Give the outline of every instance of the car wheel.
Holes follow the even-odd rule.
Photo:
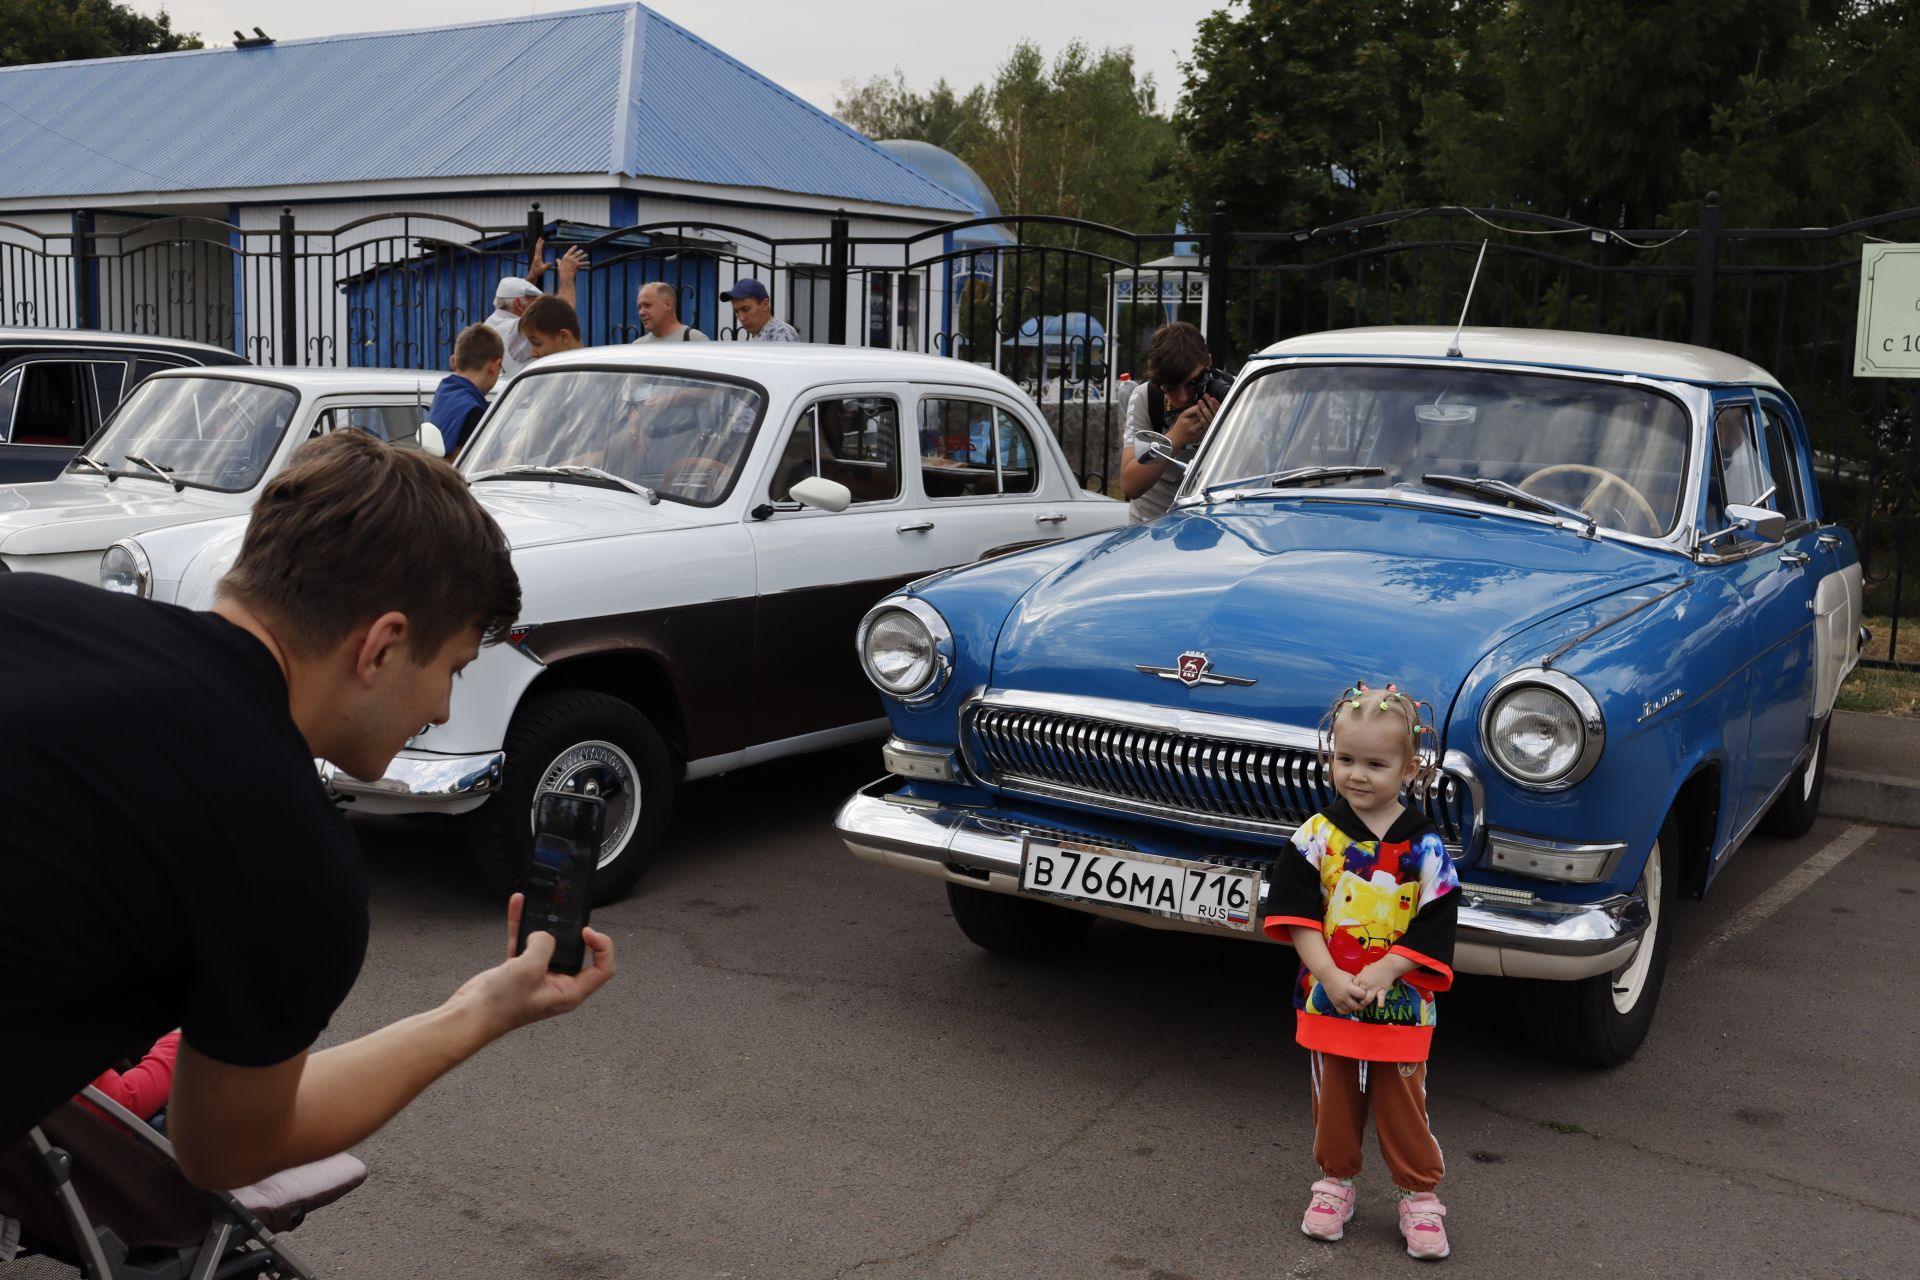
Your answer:
[[[1630,961],[1612,973],[1572,982],[1541,982],[1535,985],[1532,1014],[1528,1024],[1532,1040],[1543,1052],[1578,1065],[1609,1068],[1629,1059],[1648,1035],[1664,979],[1673,928],[1672,914],[1676,898],[1678,824],[1670,813],[1649,855],[1636,889],[1647,903],[1649,922],[1641,944]]]
[[[1025,960],[1050,959],[1073,948],[1095,921],[1092,915],[1027,898],[997,893],[948,882],[946,889],[953,918],[969,941],[994,954]]]
[[[1793,777],[1769,810],[1762,822],[1762,829],[1769,834],[1790,838],[1801,836],[1811,829],[1817,817],[1823,788],[1827,754],[1827,740],[1831,722],[1830,716],[1816,740],[1812,754],[1806,763]]]
[[[532,846],[533,817],[539,796],[552,792],[582,792],[591,788],[606,800],[606,817],[601,854],[594,873],[594,903],[600,906],[622,898],[652,862],[666,831],[672,808],[674,779],[669,749],[651,722],[628,702],[592,691],[566,691],[531,698],[516,714],[507,736],[501,791],[476,813],[471,849],[474,865],[491,890],[505,894],[518,889]]]

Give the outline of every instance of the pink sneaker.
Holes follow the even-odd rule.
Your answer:
[[[1301,1228],[1304,1234],[1313,1238],[1328,1241],[1336,1241],[1343,1238],[1345,1225],[1355,1212],[1356,1193],[1354,1188],[1335,1179],[1323,1179],[1313,1184],[1311,1202],[1303,1217]]]
[[[1450,1250],[1443,1221],[1446,1209],[1433,1192],[1424,1192],[1399,1200],[1400,1227],[1409,1257],[1426,1260],[1439,1260],[1449,1256]]]

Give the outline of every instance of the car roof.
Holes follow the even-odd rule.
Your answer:
[[[120,333],[96,330],[81,330],[12,326],[0,326],[0,343],[11,344],[18,343],[51,346],[138,348],[175,351],[200,355],[215,355],[235,362],[242,358],[229,349],[201,342],[153,335]]]
[[[625,367],[718,373],[749,379],[775,390],[795,390],[830,380],[958,382],[1019,396],[1018,385],[992,369],[955,358],[889,350],[804,343],[718,342],[703,343],[658,343],[597,346],[556,354],[540,359],[516,377],[558,368],[615,364]]]
[[[1760,384],[1778,388],[1780,382],[1763,368],[1743,358],[1708,348],[1653,339],[1547,329],[1468,327],[1459,331],[1460,358],[1465,361],[1634,374],[1705,384]],[[1445,359],[1456,330],[1448,326],[1357,327],[1314,333],[1274,343],[1257,353],[1257,358],[1295,358],[1303,356],[1340,356]]]
[[[415,393],[425,386],[435,386],[446,375],[435,371],[356,368],[351,369],[260,366],[246,365],[167,370],[151,375],[154,379],[193,377],[252,381],[297,387],[314,394],[381,392]]]

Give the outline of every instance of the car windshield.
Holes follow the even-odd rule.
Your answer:
[[[592,468],[678,501],[708,507],[726,498],[764,412],[764,396],[750,387],[704,378],[647,371],[565,370],[548,373],[530,372],[512,381],[504,399],[461,460],[460,469],[471,479],[521,468]],[[529,469],[528,479],[555,478]],[[575,478],[592,483],[590,474],[575,472]]]
[[[1411,490],[1502,504],[1530,496],[1583,513],[1603,528],[1643,536],[1662,536],[1676,524],[1685,484],[1689,418],[1680,403],[1652,389],[1569,377],[1454,368],[1334,365],[1285,367],[1252,375],[1183,492],[1190,495],[1215,486],[1256,490],[1274,483]],[[1366,469],[1366,473],[1320,472],[1321,468]],[[1503,484],[1524,492],[1502,497]]]
[[[264,479],[297,406],[297,396],[290,390],[255,382],[215,377],[150,378],[137,386],[100,435],[88,444],[84,454],[114,474],[169,481],[226,492],[250,491]]]

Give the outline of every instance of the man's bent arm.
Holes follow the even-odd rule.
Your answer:
[[[593,963],[576,976],[546,973],[553,947],[551,934],[534,933],[525,953],[471,979],[444,1004],[345,1044],[262,1068],[234,1067],[206,1057],[183,1040],[175,1073],[168,1125],[179,1163],[189,1180],[203,1187],[229,1189],[343,1151],[370,1136],[436,1080],[495,1039],[520,1026],[574,1008],[614,973],[612,940],[590,928],[584,932]],[[509,910],[509,938],[516,934],[521,899],[516,894]]]

